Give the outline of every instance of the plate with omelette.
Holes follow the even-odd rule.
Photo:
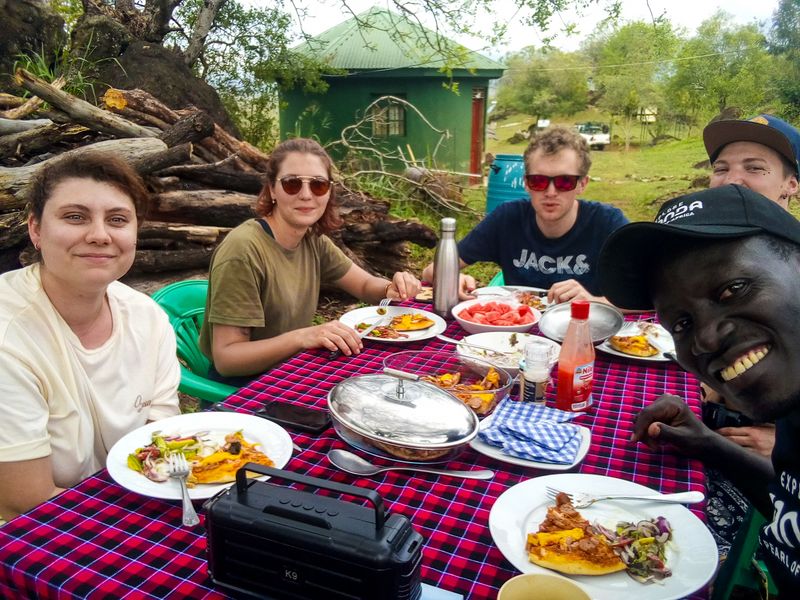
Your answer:
[[[492,538],[504,557],[521,573],[545,573],[561,575],[572,579],[595,600],[614,600],[640,597],[649,600],[675,600],[684,598],[707,584],[716,572],[718,561],[718,549],[710,531],[697,516],[683,505],[636,501],[606,500],[578,510],[560,503],[547,494],[547,487],[574,493],[611,494],[646,494],[658,491],[623,479],[591,474],[567,473],[532,478],[511,487],[498,497],[490,510],[489,527]],[[610,546],[620,542],[606,537],[602,531],[619,531],[620,524],[635,524],[643,527],[646,523],[666,523],[670,531],[663,541],[662,569],[666,576],[645,581],[634,576]]]
[[[164,499],[179,500],[183,497],[177,480],[166,477],[166,462],[155,455],[154,446],[165,448],[167,453],[180,451],[186,456],[192,470],[189,480],[189,496],[193,499],[209,498],[231,485],[239,468],[248,462],[283,468],[292,456],[292,441],[287,431],[274,422],[251,415],[240,413],[197,412],[183,414],[148,423],[120,438],[109,451],[106,462],[107,471],[117,483],[129,490],[146,496]],[[192,457],[186,454],[191,449]]]
[[[674,341],[668,331],[659,324],[646,321],[626,322],[616,334],[597,346],[597,349],[605,353],[630,359],[654,362],[668,362],[671,360],[664,353],[675,353]]]

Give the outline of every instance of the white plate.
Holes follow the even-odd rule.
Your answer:
[[[673,574],[661,582],[648,585],[639,583],[623,572],[600,576],[567,576],[577,582],[595,600],[611,600],[639,597],[649,600],[673,600],[682,598],[703,587],[714,575],[718,560],[718,549],[708,528],[683,505],[630,501],[603,501],[578,511],[588,520],[612,527],[619,521],[635,521],[663,516],[668,520],[673,530],[673,538],[667,547],[667,564]],[[493,540],[507,560],[523,573],[552,573],[552,571],[529,562],[525,546],[527,533],[536,531],[546,516],[546,508],[554,503],[547,497],[545,487],[549,486],[566,492],[615,493],[651,493],[655,490],[625,480],[597,475],[579,474],[557,474],[538,477],[522,482],[510,488],[495,501],[489,516],[489,527]]]
[[[579,426],[581,437],[581,443],[574,462],[570,464],[558,464],[535,461],[521,458],[504,454],[500,448],[487,443],[477,437],[470,441],[470,446],[476,451],[484,455],[506,463],[532,468],[544,470],[569,470],[581,462],[585,457],[588,451],[591,441],[591,432],[587,427]],[[493,413],[481,421],[479,429],[482,430],[489,427],[493,419]]]
[[[476,288],[472,293],[478,297],[483,298],[492,296],[503,297],[507,297],[514,296],[514,292],[524,292],[543,293],[546,295],[541,298],[543,308],[539,309],[541,311],[545,310],[550,304],[546,296],[547,290],[543,288],[525,286],[509,285],[491,286]]]
[[[127,467],[127,457],[137,449],[151,443],[151,434],[156,431],[172,434],[192,435],[202,431],[222,435],[240,431],[247,441],[259,444],[259,448],[273,461],[276,468],[282,468],[292,456],[292,441],[289,435],[283,428],[271,421],[247,414],[220,412],[200,412],[184,414],[152,422],[125,435],[112,447],[107,457],[106,466],[112,478],[120,485],[127,489],[150,497],[181,500],[179,481],[172,479],[162,482],[155,482]],[[230,486],[232,483],[218,484],[202,484],[189,489],[191,499],[205,499]]]
[[[614,349],[607,340],[596,346],[598,350],[611,355],[622,357],[629,359],[650,362],[670,362],[671,359],[665,356],[663,352],[670,352],[675,353],[674,341],[669,333],[664,327],[659,324],[648,322],[642,322],[647,328],[645,335],[652,345],[662,351],[657,355],[646,357],[642,357],[624,353]],[[625,336],[641,334],[643,330],[639,329],[640,322],[627,322],[615,335]]]
[[[342,323],[355,329],[356,325],[363,323],[373,324],[381,318],[390,317],[406,314],[421,314],[432,320],[435,324],[424,330],[402,332],[408,338],[388,339],[373,337],[368,334],[365,339],[389,343],[408,343],[432,338],[444,332],[447,326],[445,320],[433,313],[423,310],[398,306],[390,306],[386,308],[386,314],[379,316],[377,312],[377,306],[354,309],[342,315],[339,319]]]
[[[512,377],[516,377],[519,371],[519,362],[524,356],[524,349],[527,342],[533,339],[539,340],[553,347],[554,356],[558,356],[561,347],[559,343],[544,337],[533,334],[518,332],[486,332],[467,336],[462,341],[494,349],[498,351],[512,353],[503,357],[499,357],[488,351],[466,346],[457,346],[456,350],[459,355],[477,358],[495,365],[507,371]],[[514,340],[516,344],[511,345]]]

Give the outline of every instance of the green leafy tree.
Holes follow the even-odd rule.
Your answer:
[[[497,112],[514,112],[529,115],[539,119],[548,117],[554,114],[571,115],[586,108],[588,95],[587,72],[585,68],[585,62],[578,53],[569,53],[555,50],[528,48],[511,55],[506,61],[508,68],[499,83],[497,94]]]
[[[660,112],[664,105],[663,86],[669,75],[670,61],[680,39],[669,20],[660,18],[650,23],[641,21],[631,22],[618,27],[602,26],[587,44],[587,54],[594,59],[594,71],[593,80],[597,87],[597,104],[617,117],[617,128],[622,131],[627,151],[636,128],[642,125],[640,118],[642,111],[654,110]]]
[[[773,55],[781,59],[776,66],[775,84],[777,93],[783,105],[780,111],[783,116],[792,120],[800,120],[800,0],[782,0],[774,14],[769,39],[769,48]]]
[[[767,51],[765,38],[756,25],[733,25],[731,16],[723,12],[718,12],[699,26],[696,35],[685,43],[678,53],[675,70],[667,89],[674,102],[672,107],[695,120],[705,120],[729,107],[738,107],[746,114],[757,112],[770,103],[775,95],[774,81],[777,63]]]

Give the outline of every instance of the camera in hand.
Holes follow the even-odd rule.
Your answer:
[[[754,424],[752,420],[738,411],[734,411],[729,409],[723,405],[716,402],[704,402],[702,405],[702,419],[705,425],[714,430],[725,427],[739,427],[750,426]]]

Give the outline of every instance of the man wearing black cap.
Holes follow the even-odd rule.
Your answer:
[[[663,205],[654,223],[632,223],[613,233],[601,252],[599,264],[603,293],[617,306],[630,309],[653,309],[673,336],[680,364],[756,421],[776,420],[776,444],[771,461],[748,451],[706,427],[680,398],[664,395],[642,411],[635,421],[633,441],[642,441],[652,448],[668,445],[685,454],[700,458],[729,477],[764,515],[774,515],[761,534],[761,544],[772,575],[784,598],[796,598],[800,588],[800,361],[800,222],[772,201],[742,186],[727,185],[678,198]]]
[[[703,137],[712,167],[710,188],[733,183],[745,186],[776,202],[784,208],[788,208],[789,199],[798,192],[798,161],[800,157],[800,132],[788,123],[772,115],[762,114],[748,120],[723,120],[710,123],[703,131]]]

